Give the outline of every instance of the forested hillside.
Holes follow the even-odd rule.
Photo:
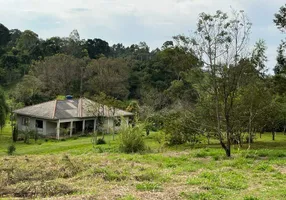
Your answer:
[[[70,94],[76,97],[84,96],[104,103],[126,109],[137,114],[141,122],[145,122],[147,130],[153,130],[164,129],[169,139],[169,144],[181,144],[186,142],[197,143],[200,137],[214,138],[218,140],[228,156],[230,156],[230,145],[242,143],[247,136],[250,144],[253,135],[257,132],[271,131],[275,140],[275,131],[285,131],[286,125],[286,98],[285,94],[286,78],[286,70],[285,41],[277,48],[277,66],[266,66],[267,58],[265,54],[267,47],[264,41],[258,38],[254,47],[248,48],[252,25],[243,11],[233,11],[231,15],[218,11],[213,14],[201,13],[198,19],[196,31],[190,35],[178,35],[163,43],[161,47],[151,50],[145,42],[128,46],[121,44],[110,44],[102,38],[81,39],[77,30],[73,30],[68,37],[61,38],[57,36],[42,40],[33,30],[8,29],[4,24],[0,24],[0,83],[6,92],[6,98],[10,100],[8,106],[13,109],[54,99],[59,95],[65,95]],[[284,35],[286,29],[284,5],[277,13],[274,18],[274,22]],[[267,68],[275,68],[275,75],[269,75]],[[1,112],[7,114],[8,110],[6,104]]]

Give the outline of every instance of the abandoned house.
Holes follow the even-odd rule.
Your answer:
[[[110,133],[108,132],[117,131],[124,126],[128,126],[129,122],[133,115],[132,113],[122,110],[97,103],[86,98],[72,99],[68,98],[65,100],[55,100],[46,102],[39,104],[26,107],[13,111],[16,118],[16,124],[19,131],[28,131],[32,130],[37,131],[38,134],[48,137],[53,137],[59,139],[63,137],[72,136],[76,134],[82,134],[96,131]]]

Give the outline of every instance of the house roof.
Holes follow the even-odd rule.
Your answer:
[[[31,116],[40,118],[51,119],[61,119],[80,118],[84,118],[100,116],[108,117],[117,116],[129,116],[133,115],[132,113],[112,107],[109,107],[105,105],[97,103],[86,98],[79,98],[81,99],[63,100],[55,100],[46,102],[39,104],[33,105],[16,110],[12,111],[17,114]]]

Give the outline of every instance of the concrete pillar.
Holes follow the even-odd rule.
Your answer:
[[[59,141],[60,137],[60,120],[58,120],[57,125],[57,133],[56,137]]]
[[[96,119],[94,119],[94,125],[93,132],[97,131],[96,130]]]
[[[73,121],[71,121],[70,124],[70,137],[72,137],[73,127]]]
[[[85,120],[83,120],[82,127],[82,134],[86,133],[85,132]]]

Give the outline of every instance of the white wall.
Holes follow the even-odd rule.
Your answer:
[[[56,135],[57,129],[57,123],[55,122],[46,121],[46,135]]]
[[[37,127],[37,131],[39,134],[46,135],[47,133],[47,121],[42,119],[39,119],[31,117],[25,116],[17,115],[17,120],[18,130],[23,131],[28,131],[32,130],[36,131],[36,120],[42,120],[43,122],[43,127],[42,129],[38,128]],[[28,118],[29,120],[29,124],[27,126],[22,124],[23,117],[24,118]]]

